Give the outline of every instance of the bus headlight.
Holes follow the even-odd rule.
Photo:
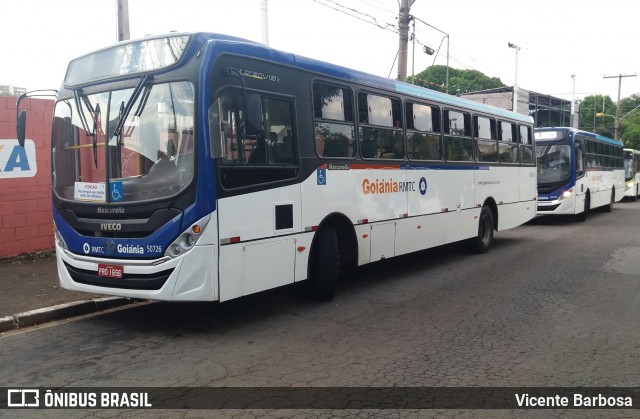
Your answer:
[[[631,188],[633,187],[633,183],[635,182],[631,181],[629,182],[628,182],[626,186],[627,188]]]
[[[574,191],[572,187],[571,189],[566,190],[560,195],[558,199],[561,200],[568,198],[572,196]]]
[[[54,222],[54,236],[56,244],[61,247],[61,248],[66,250],[68,249],[66,243],[62,237],[55,224]]]
[[[187,252],[194,247],[198,240],[202,235],[211,216],[206,216],[192,225],[186,230],[172,243],[168,247],[164,255],[173,258],[177,257]]]

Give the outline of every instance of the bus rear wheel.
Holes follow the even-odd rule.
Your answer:
[[[494,225],[494,218],[493,213],[488,206],[484,205],[482,208],[479,219],[477,236],[471,240],[472,249],[478,253],[485,253],[489,251],[493,240]]]
[[[308,289],[310,296],[318,300],[327,301],[331,300],[335,295],[339,270],[339,249],[337,233],[334,228],[329,227],[322,228],[318,231],[310,262],[310,267]]]

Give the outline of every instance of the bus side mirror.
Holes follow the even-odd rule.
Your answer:
[[[254,135],[259,134],[262,130],[262,114],[261,99],[260,95],[256,94],[250,94],[246,96],[246,107],[247,111],[246,124],[246,135]]]
[[[25,142],[26,120],[26,110],[21,110],[17,118],[17,121],[16,126],[18,142],[21,147],[24,147]]]

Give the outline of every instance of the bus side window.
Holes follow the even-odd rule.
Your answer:
[[[361,154],[363,158],[398,159],[403,159],[405,154],[403,129],[400,122],[402,121],[400,100],[366,93],[360,93],[358,97],[358,110],[360,115],[360,138]]]
[[[503,121],[499,121],[499,140],[498,147],[499,159],[501,163],[518,163],[518,151],[516,125],[514,124]]]
[[[314,83],[313,94],[315,125],[314,139],[316,152],[319,157],[338,158],[353,158],[355,154],[355,132],[352,108],[352,98],[351,91],[345,88],[319,83]]]
[[[440,109],[435,106],[431,106],[414,103],[407,103],[405,107],[407,130],[407,144],[408,148],[407,153],[409,158],[415,160],[442,160],[442,145],[440,131]]]
[[[471,117],[469,113],[451,110],[443,110],[443,125],[445,150],[445,159],[449,161],[473,161],[473,142],[471,124]]]
[[[496,137],[495,120],[493,119],[479,116],[474,116],[474,137],[476,138],[477,148],[477,160],[484,162],[498,162],[498,147]]]
[[[519,136],[520,164],[533,164],[533,148],[532,141],[533,137],[531,133],[531,129],[529,126],[519,125]]]

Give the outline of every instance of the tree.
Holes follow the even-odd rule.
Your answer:
[[[588,131],[608,137],[613,138],[615,125],[616,105],[609,96],[596,95],[585,97],[580,103],[579,128]],[[640,94],[634,94],[629,97],[620,100],[621,109],[619,133],[618,138],[623,142],[625,147],[639,149],[640,147]],[[604,116],[595,116],[599,113],[604,113]]]
[[[449,68],[449,88],[448,90],[450,94],[457,94],[497,88],[506,87],[498,77],[489,77],[476,70],[464,70]],[[407,82],[420,86],[425,87],[442,92],[445,92],[446,77],[447,67],[442,65],[435,65],[429,67],[415,76],[410,76]]]
[[[625,147],[636,149],[640,149],[640,94],[633,94],[632,96],[622,99],[621,101],[620,130],[621,128],[620,140],[623,141]]]
[[[612,138],[614,133],[614,120],[611,116],[616,114],[616,105],[609,96],[596,95],[586,97],[580,101],[579,114],[579,129],[591,132]],[[599,117],[595,115],[599,113],[603,113],[609,116]]]

